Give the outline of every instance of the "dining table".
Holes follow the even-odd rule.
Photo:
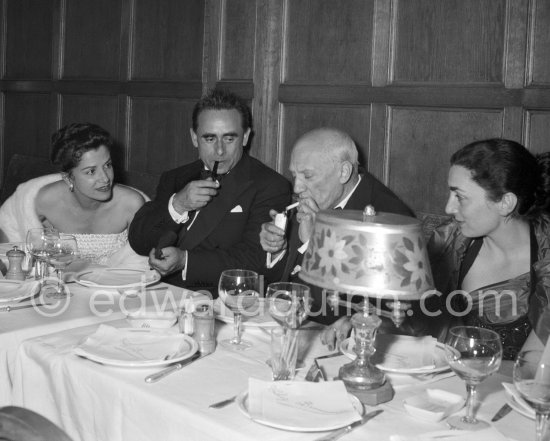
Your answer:
[[[64,429],[74,441],[226,440],[316,440],[328,432],[301,432],[292,427],[282,429],[259,423],[250,417],[244,398],[251,378],[271,382],[272,374],[267,361],[270,357],[270,326],[244,326],[244,336],[251,344],[250,349],[238,351],[225,348],[218,344],[214,352],[195,360],[157,382],[147,384],[145,377],[158,371],[158,367],[125,367],[101,364],[75,354],[75,348],[98,329],[98,323],[87,323],[80,327],[62,330],[23,341],[18,347],[14,360],[12,398],[13,404],[36,411]],[[403,406],[403,401],[433,388],[465,396],[465,383],[448,371],[421,377],[403,375],[399,380],[390,379],[394,384],[394,397],[388,402],[375,406],[365,405],[366,412],[381,408],[382,413],[346,434],[344,440],[390,440],[392,436],[410,437],[447,428],[444,420],[436,422],[423,420],[409,414]],[[307,373],[317,357],[332,355],[324,367],[327,381],[333,381],[339,365],[351,361],[338,351],[330,351],[319,340],[319,327],[299,331],[298,366],[295,382],[305,381]],[[500,370],[478,385],[477,417],[489,421],[508,399],[502,384],[511,381],[511,363],[503,362]],[[520,441],[534,439],[534,420],[514,410],[492,425],[508,439]],[[231,324],[217,320],[215,328],[217,342],[230,337],[233,331]],[[115,318],[105,324],[116,328],[127,328],[127,319]],[[237,400],[219,409],[209,408],[211,404],[235,396]],[[172,332],[180,332],[176,324]]]
[[[169,307],[176,308],[186,299],[197,294],[188,290],[158,282],[147,287],[142,287],[139,295],[134,291],[130,291],[81,285],[74,282],[67,283],[70,295],[62,299],[53,299],[46,296],[47,286],[35,290],[33,295],[16,302],[0,302],[0,406],[13,404],[12,389],[16,354],[21,342],[34,337],[45,336],[66,330],[70,333],[75,328],[125,318],[129,312],[144,308],[150,308],[159,303],[165,302],[163,307],[167,309],[166,298],[171,299]],[[33,287],[36,282],[31,278],[23,282]],[[54,282],[49,281],[50,289]],[[7,281],[1,278],[0,283]]]

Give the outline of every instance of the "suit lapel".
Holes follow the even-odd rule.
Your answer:
[[[249,163],[248,156],[245,154],[234,169],[224,178],[218,195],[206,206],[200,210],[195,221],[185,236],[180,246],[183,249],[193,249],[198,245],[216,229],[223,219],[237,204],[239,196],[251,185]]]

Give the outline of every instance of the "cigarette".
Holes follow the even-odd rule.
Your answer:
[[[299,205],[299,202],[296,202],[286,207],[284,211],[287,212],[296,207]]]

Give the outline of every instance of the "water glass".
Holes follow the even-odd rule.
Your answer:
[[[534,409],[536,413],[536,441],[542,441],[547,430],[547,424],[550,414],[550,361],[547,354],[544,358],[543,351],[533,350],[520,352],[518,355],[514,365],[513,376],[514,385],[521,395]]]
[[[296,335],[291,335],[297,332],[294,330],[287,330],[281,327],[276,327],[271,332],[271,348],[270,363],[274,381],[288,380],[292,380],[295,374],[296,365],[298,350],[298,344]]]

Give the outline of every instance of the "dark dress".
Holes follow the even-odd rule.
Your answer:
[[[473,239],[462,236],[458,225],[452,221],[436,229],[428,245],[432,269],[437,289],[443,294],[440,308],[445,308],[444,320],[450,326],[461,323],[494,330],[500,335],[503,346],[503,359],[514,359],[533,328],[538,329],[537,335],[544,343],[548,335],[548,320],[545,319],[548,300],[550,276],[549,233],[547,218],[543,218],[530,226],[531,254],[530,272],[477,289],[466,296],[458,292],[461,288],[464,279],[476,258],[483,242],[481,238]],[[460,321],[452,312],[464,314]]]

